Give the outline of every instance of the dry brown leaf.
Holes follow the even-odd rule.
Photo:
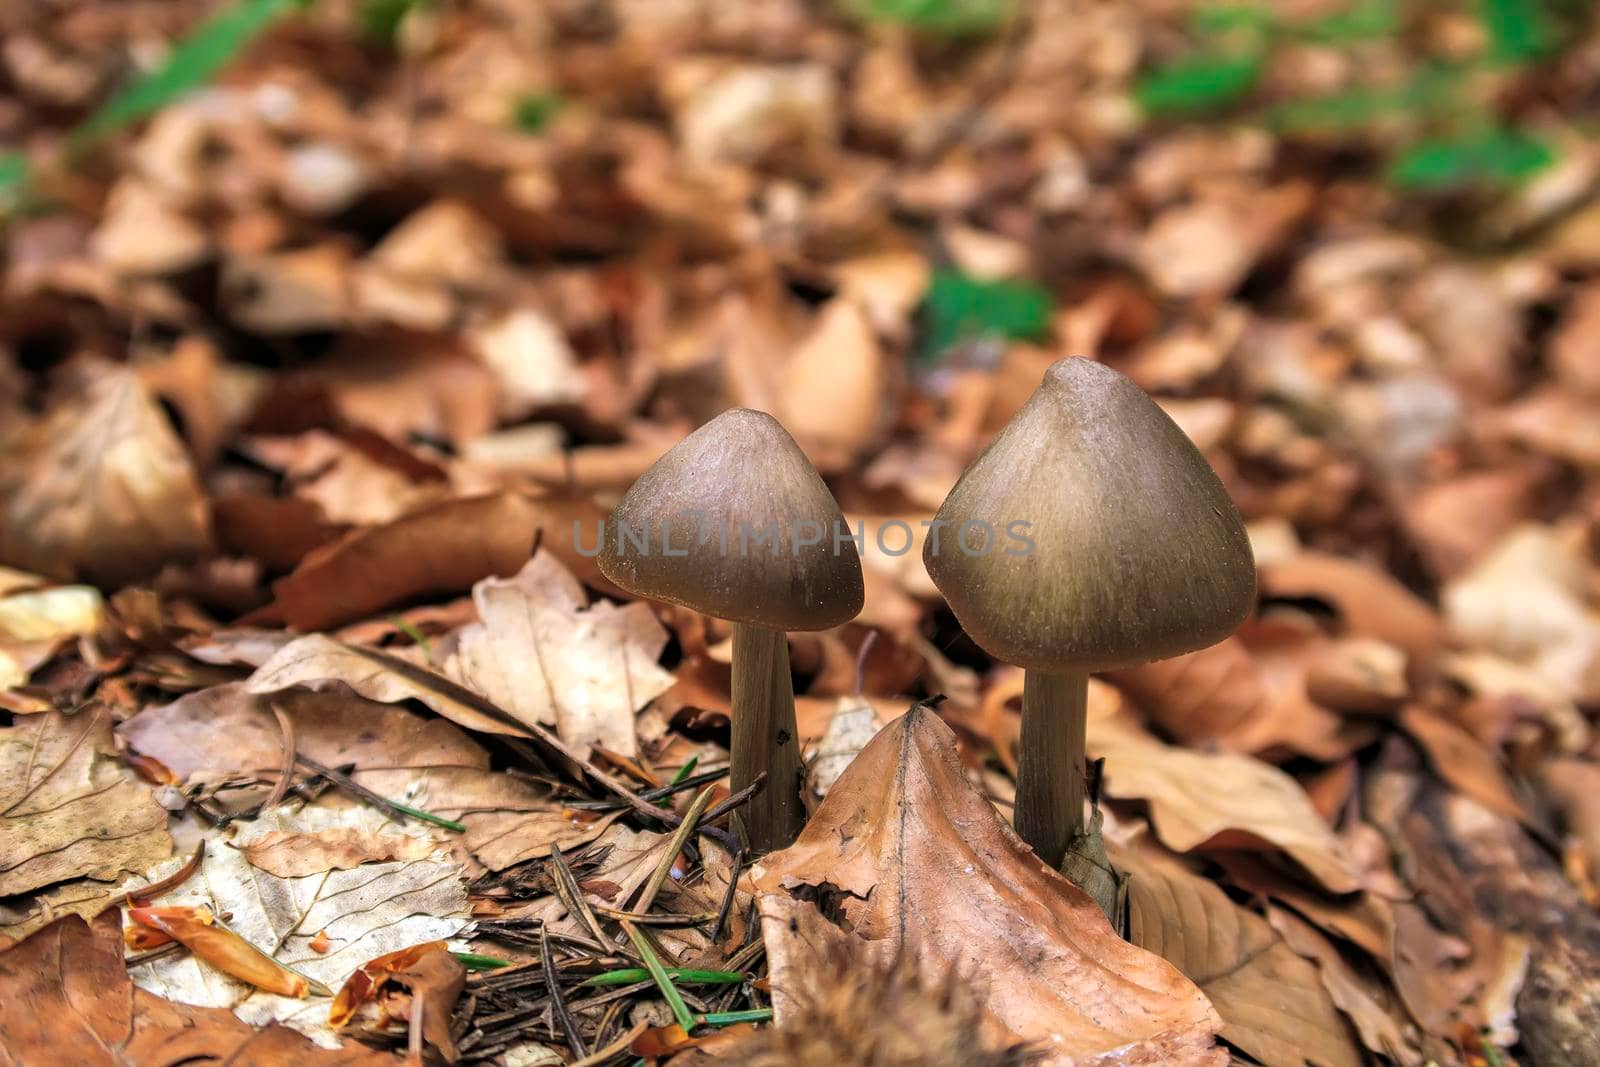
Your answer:
[[[380,833],[353,828],[335,828],[307,833],[273,831],[252,840],[241,848],[251,865],[281,878],[290,878],[332,870],[352,869],[364,863],[394,860],[415,860],[428,856],[440,846],[431,841],[402,835]]]
[[[1405,650],[1416,662],[1429,662],[1444,646],[1446,633],[1436,611],[1376,566],[1349,559],[1306,551],[1293,559],[1262,565],[1258,578],[1262,597],[1309,598],[1326,602],[1338,612],[1345,634],[1380,639]]]
[[[1422,1056],[1405,1032],[1411,1025],[1389,987],[1378,977],[1365,968],[1357,970],[1321,932],[1285,909],[1270,907],[1267,919],[1294,951],[1317,964],[1323,983],[1334,1003],[1351,1021],[1368,1051],[1381,1054],[1406,1067],[1421,1067]]]
[[[164,415],[132,371],[95,365],[79,368],[82,378],[46,415],[21,430],[0,456],[0,561],[64,580],[80,576],[113,586],[149,574],[166,562],[189,560],[208,551],[210,538],[204,501],[188,456]]]
[[[574,544],[574,519],[595,510],[582,504],[528,499],[513,493],[443,500],[376,528],[358,531],[308,554],[293,573],[273,584],[279,607],[288,625],[303,630],[321,629],[368,616],[387,606],[427,594],[460,594],[484,577],[513,575],[528,559],[536,539],[584,576],[593,566],[570,551]]]
[[[1121,717],[1090,717],[1087,748],[1091,757],[1105,757],[1106,795],[1121,799],[1143,799],[1149,805],[1152,823],[1161,841],[1174,851],[1211,850],[1282,850],[1327,889],[1338,894],[1361,888],[1361,879],[1343,845],[1319,815],[1301,786],[1281,770],[1247,756],[1223,753],[1202,753],[1163,744]]]
[[[70,717],[54,711],[18,718],[11,726],[0,728],[0,898],[81,876],[113,881],[126,872],[140,872],[172,853],[166,811],[155,802],[150,787],[134,779],[112,756],[111,715],[107,709],[91,706]]]
[[[1441,597],[1452,632],[1479,651],[1489,651],[1524,666],[1568,698],[1583,701],[1600,695],[1600,614],[1585,601],[1587,574],[1582,530],[1575,526],[1555,527],[1526,523],[1514,530],[1471,569],[1446,586]]]
[[[1451,785],[1492,810],[1531,826],[1532,821],[1499,757],[1465,729],[1436,712],[1420,706],[1408,706],[1400,715],[1400,724],[1419,744],[1440,776]]]
[[[75,916],[57,921],[0,955],[0,1062],[12,1067],[121,1067],[128,1064],[226,1063],[243,1067],[276,1067],[287,1062],[315,1067],[385,1067],[399,1063],[393,1056],[352,1043],[333,1050],[320,1048],[298,1033],[275,1024],[262,1029],[243,1022],[225,1009],[179,1005],[133,986],[124,967],[120,915],[114,908],[89,924]]]
[[[887,957],[906,951],[941,969],[954,967],[984,990],[985,1008],[1012,1040],[1040,1041],[1051,1063],[1078,1065],[1124,1063],[1207,1064],[1223,1061],[1212,1040],[1219,1022],[1201,992],[1164,962],[1119,940],[1091,898],[1040,863],[969,784],[954,753],[954,735],[932,712],[916,707],[880,732],[834,786],[794,845],[767,858],[755,873],[766,916],[784,916],[790,890],[811,885],[839,892],[844,916],[853,930]]]
[[[1594,804],[1594,798],[1600,795],[1600,764],[1572,759],[1549,760],[1541,769],[1540,781],[1563,819],[1566,832],[1576,839],[1587,862],[1591,877],[1600,877],[1600,805]]]
[[[559,737],[580,749],[595,744],[630,757],[639,754],[634,714],[673,685],[673,676],[656,665],[669,637],[648,606],[639,602],[621,606],[602,601],[591,606],[581,585],[554,556],[540,551],[512,579],[484,579],[472,588],[480,621],[458,631],[443,664],[446,673],[480,693],[520,721],[555,726]]]
[[[1234,904],[1217,884],[1193,874],[1175,859],[1155,852],[1112,846],[1109,851],[1115,869],[1129,875],[1130,941],[1169,960],[1203,989],[1225,1023],[1220,1035],[1269,1067],[1359,1067],[1364,1061],[1312,964],[1297,955],[1260,915]]]
[[[329,693],[290,690],[273,695],[269,702],[282,708],[294,723],[297,751],[327,765],[356,764],[351,776],[378,794],[467,824],[463,842],[485,866],[498,870],[524,860],[548,855],[552,844],[571,849],[598,836],[616,816],[593,819],[563,809],[545,789],[526,779],[490,771],[488,753],[451,723],[360,699],[341,686]],[[197,692],[165,706],[147,708],[118,728],[134,750],[155,758],[186,782],[215,783],[244,774],[263,783],[238,799],[241,805],[261,799],[282,765],[281,734],[265,698],[250,695],[242,685],[228,685]]]
[[[884,425],[887,408],[888,373],[881,348],[863,312],[847,299],[837,298],[822,309],[811,331],[799,344],[783,368],[780,392],[782,421],[820,470],[827,472],[850,468]]]

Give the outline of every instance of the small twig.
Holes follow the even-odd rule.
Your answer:
[[[464,824],[387,799],[357,783],[346,774],[321,764],[297,752],[295,759],[298,763],[353,795],[395,816],[410,817],[449,829],[456,832],[465,832],[467,828]]]
[[[557,894],[571,913],[582,921],[584,925],[597,942],[606,945],[610,942],[584,897],[570,868],[559,847],[552,845],[551,858],[557,876],[554,883]]]
[[[540,944],[541,960],[543,967],[546,986],[550,996],[555,1016],[574,1055],[580,1059],[586,1057],[589,1051],[578,1031],[565,1003],[555,971],[554,961],[547,934],[542,932]]]
[[[282,735],[283,759],[280,774],[277,782],[268,796],[259,807],[258,811],[266,811],[280,802],[286,793],[293,779],[296,756],[296,740],[293,722],[277,702],[272,702],[270,706],[279,726]]]
[[[713,786],[707,785],[695,798],[674,834],[667,842],[666,850],[636,902],[634,910],[643,913],[649,912],[660,890],[669,876],[674,861],[693,831],[707,805],[714,790]]]
[[[185,949],[184,945],[176,940],[153,949],[127,957],[124,962],[125,968],[130,968],[144,964],[166,956],[175,954]]]
[[[743,849],[732,852],[732,866],[728,888],[718,913],[717,919],[710,936],[710,941],[714,945],[721,941],[735,898],[744,860]]]
[[[621,910],[599,905],[592,905],[598,913],[612,919],[626,919],[641,925],[665,927],[682,927],[697,926],[714,920],[718,915],[713,912],[686,914],[663,914]]]
[[[764,787],[766,779],[766,772],[762,770],[748,786],[738,792],[731,795],[715,806],[702,817],[700,821],[702,831],[709,829],[709,824],[724,816],[746,802]]]
[[[167,892],[184,882],[197,871],[204,857],[206,849],[205,839],[200,839],[191,858],[171,875],[136,890],[128,890],[113,897],[108,901],[95,913],[96,917],[113,907],[117,907],[134,899],[151,899]]]
[[[858,696],[863,694],[867,659],[879,636],[879,631],[875,629],[870,629],[857,653],[854,692]]]
[[[648,1029],[649,1023],[645,1020],[641,1020],[610,1043],[590,1056],[572,1063],[567,1067],[599,1067],[615,1057],[627,1051],[635,1040]]]

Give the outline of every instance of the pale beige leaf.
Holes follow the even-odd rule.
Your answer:
[[[164,415],[131,370],[98,366],[85,367],[78,387],[13,439],[0,459],[0,561],[60,579],[83,577],[112,586],[144,576],[170,561],[192,559],[208,550],[210,537],[205,504],[190,459]]]
[[[568,849],[596,838],[617,815],[597,819],[562,808],[545,788],[529,780],[490,770],[489,754],[452,723],[361,699],[340,685],[330,692],[291,690],[266,698],[249,694],[242,685],[228,685],[197,692],[165,706],[148,708],[118,728],[134,750],[155,757],[184,781],[207,783],[249,774],[262,783],[252,797],[240,796],[239,804],[262,797],[281,766],[281,735],[267,701],[283,709],[294,723],[297,751],[326,765],[356,764],[351,776],[380,795],[466,824],[464,845],[493,870],[549,854],[552,844]]]
[[[954,735],[932,712],[916,707],[880,732],[834,786],[794,845],[767,858],[755,873],[766,916],[781,915],[791,892],[817,886],[842,893],[843,920],[885,957],[909,951],[931,966],[957,969],[983,991],[985,1010],[1009,1040],[1039,1041],[1051,1064],[1165,1063],[1206,1064],[1225,1062],[1212,1041],[1220,1022],[1200,990],[1164,961],[1119,939],[1091,898],[1041,863],[967,780],[954,752]]]
[[[577,748],[597,744],[630,757],[638,754],[634,714],[673,685],[673,676],[656,665],[668,635],[645,603],[618,606],[603,601],[590,606],[581,584],[555,557],[541,551],[511,579],[487,579],[474,586],[473,596],[481,621],[457,632],[454,649],[445,662],[445,672],[524,722],[554,725],[562,739]]]
[[[281,964],[336,989],[354,970],[373,957],[423,942],[452,938],[464,928],[471,917],[460,863],[442,859],[384,862],[284,879],[250,865],[243,849],[209,848],[199,870],[177,888],[155,899],[156,906],[208,907],[215,914],[228,914],[228,928]],[[132,969],[130,975],[141,988],[182,1003],[231,1008],[238,1017],[255,1025],[283,1022],[330,1048],[337,1040],[327,1025],[327,1002],[318,998],[296,999],[266,993],[241,983],[188,954],[161,957]],[[292,815],[275,811],[267,824],[281,832],[305,834],[348,824],[349,816],[340,810],[308,807]],[[175,859],[148,872],[152,880],[166,876],[184,861]],[[310,946],[320,932],[331,946],[323,953]]]
[[[1120,716],[1090,717],[1087,746],[1091,757],[1105,757],[1105,793],[1118,799],[1142,799],[1149,805],[1152,823],[1163,844],[1179,852],[1207,849],[1283,850],[1327,890],[1340,894],[1361,888],[1359,876],[1343,845],[1324,822],[1299,784],[1285,773],[1253,757],[1224,753],[1203,753],[1163,744]]]
[[[1172,858],[1112,845],[1110,857],[1117,870],[1129,874],[1130,940],[1164,957],[1201,986],[1226,1023],[1220,1035],[1269,1067],[1361,1067],[1364,1061],[1321,981],[1315,966],[1295,953],[1260,915],[1235,905],[1218,885],[1191,873]]]
[[[134,779],[112,756],[110,712],[92,706],[71,717],[52,711],[19,718],[13,725],[0,729],[0,898],[85,875],[106,880],[116,880],[123,872],[142,870],[172,853],[166,811],[155,802],[150,788]]]

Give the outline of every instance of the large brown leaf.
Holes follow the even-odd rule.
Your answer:
[[[1270,1067],[1361,1067],[1363,1058],[1318,976],[1316,966],[1296,954],[1260,915],[1234,904],[1217,884],[1191,873],[1174,859],[1147,851],[1112,847],[1111,860],[1118,870],[1129,874],[1130,940],[1166,958],[1202,988],[1226,1023],[1220,1036]]]
[[[117,1067],[190,1063],[225,1063],[238,1067],[272,1067],[289,1062],[304,1067],[389,1067],[400,1062],[392,1056],[351,1043],[336,1049],[321,1049],[296,1032],[275,1024],[258,1030],[224,1009],[179,1005],[133,986],[124,969],[120,913],[114,908],[90,924],[75,915],[58,920],[0,955],[0,1064],[4,1067]]]
[[[92,707],[71,717],[53,711],[24,717],[0,731],[0,898],[86,875],[112,881],[125,872],[142,871],[171,853],[166,811],[155,802],[150,788],[131,777],[112,757],[110,712]]]
[[[86,366],[73,392],[9,443],[0,461],[0,561],[64,580],[82,576],[112,586],[149,574],[168,561],[192,559],[208,550],[210,539],[206,509],[191,461],[165,416],[132,371]]]
[[[940,968],[954,968],[984,990],[986,1011],[1009,1038],[1039,1042],[1053,1064],[1207,1064],[1224,1062],[1212,1039],[1221,1023],[1199,989],[1159,958],[1119,939],[1090,897],[1042,864],[966,779],[956,756],[953,732],[929,711],[917,707],[881,731],[840,778],[793,846],[768,858],[755,874],[767,916],[783,914],[792,890],[821,886],[843,893],[843,915],[854,931],[888,957],[905,950]]]

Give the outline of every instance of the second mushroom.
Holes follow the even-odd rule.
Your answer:
[[[1183,431],[1132,381],[1098,362],[1075,357],[1052,364],[1039,388],[962,476],[943,503],[923,549],[926,568],[970,637],[997,659],[1026,668],[1014,824],[1019,835],[1053,868],[1083,828],[1087,682],[1089,674],[1185,653],[1218,642],[1241,624],[1255,604],[1255,571],[1249,539],[1224,486]]]

